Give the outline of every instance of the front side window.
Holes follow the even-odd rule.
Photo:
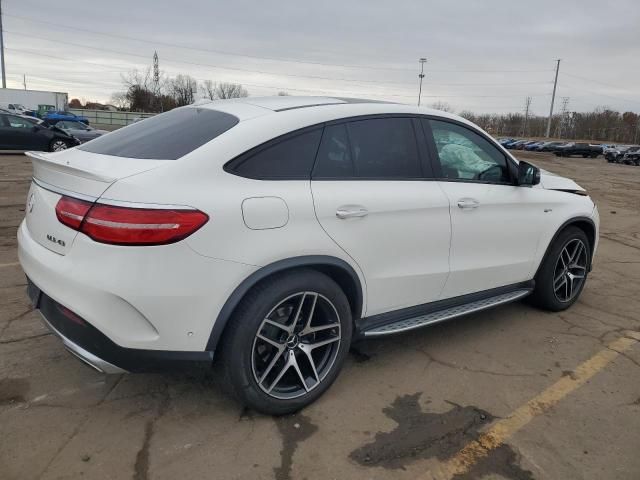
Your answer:
[[[442,178],[454,180],[487,182],[494,183],[510,183],[510,177],[506,158],[500,150],[480,135],[469,129],[456,124],[442,121],[423,119],[423,122],[428,122],[433,135],[433,139],[436,145]]]
[[[224,169],[240,176],[257,179],[309,179],[322,133],[322,127],[283,139],[279,139],[274,142],[242,156],[230,162]]]
[[[407,179],[420,178],[422,175],[414,130],[411,118],[376,118],[326,126],[313,175],[317,179],[361,178],[366,179]]]

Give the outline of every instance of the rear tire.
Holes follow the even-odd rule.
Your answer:
[[[315,401],[326,391],[337,377],[348,353],[352,335],[352,322],[350,305],[343,291],[330,277],[312,270],[301,270],[272,277],[253,288],[238,306],[222,339],[222,367],[226,382],[233,395],[243,404],[257,411],[272,415],[282,415],[295,412]]]
[[[539,269],[535,279],[535,289],[529,299],[532,304],[543,309],[553,311],[559,311],[567,309],[578,299],[585,285],[591,260],[591,250],[589,241],[584,231],[574,226],[569,226],[560,233],[550,248]]]

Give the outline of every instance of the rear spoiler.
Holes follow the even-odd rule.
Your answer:
[[[56,160],[50,157],[50,154],[43,152],[29,151],[24,153],[30,158],[31,158],[34,165],[34,176],[37,169],[37,167],[62,173],[64,173],[87,179],[104,183],[112,183],[119,179],[99,174],[87,170],[74,167]]]

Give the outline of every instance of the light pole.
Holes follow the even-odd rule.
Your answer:
[[[2,18],[2,9],[1,0],[0,1],[0,61],[0,65],[2,72],[2,88],[6,88],[6,76],[5,70],[4,47],[3,37]]]
[[[420,58],[419,61],[421,66],[421,70],[419,75],[419,91],[418,102],[418,106],[420,106],[421,100],[422,84],[424,76],[425,78],[424,70],[424,66],[428,59],[424,58]]]

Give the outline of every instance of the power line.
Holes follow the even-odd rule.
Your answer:
[[[368,83],[378,85],[382,85],[395,88],[394,85],[415,85],[411,82],[384,82],[375,80],[355,79],[329,77],[272,72],[234,67],[229,67],[197,62],[182,60],[169,60],[170,62],[187,64],[196,66],[227,70],[240,71],[248,73],[260,73],[269,75],[332,81],[341,82]],[[439,86],[453,87],[460,86],[484,86],[488,87],[495,86],[529,85],[536,84],[547,84],[548,82],[518,82],[514,83],[497,84],[489,83],[474,84],[472,83],[454,83],[432,84],[430,85]],[[133,56],[148,59],[146,55],[103,48],[58,40],[55,42],[73,46],[122,55]],[[15,35],[32,37],[44,40],[51,41],[45,37],[29,34],[30,35],[4,30],[8,33]]]
[[[237,52],[233,52],[216,49],[207,49],[199,47],[188,46],[155,40],[150,40],[134,37],[109,33],[36,19],[10,14],[5,14],[7,16],[29,22],[39,23],[53,26],[57,28],[65,28],[100,35],[152,44],[156,46],[161,45],[169,47],[216,54],[273,61],[312,65],[337,67],[344,68],[384,70],[406,72],[412,72],[413,70],[409,68],[402,68],[385,66],[359,65],[334,63],[310,61],[281,57],[265,56],[261,56]],[[543,72],[550,71],[547,69],[520,69],[496,70],[444,69],[446,70],[433,70],[433,72],[456,72],[479,73],[524,73]]]
[[[608,87],[617,89],[622,90],[626,90],[623,88],[610,84],[591,79],[565,72],[560,73],[564,76],[574,77],[573,78],[593,83]]]
[[[608,95],[600,93],[581,87],[570,86],[569,88],[590,93],[593,95],[598,96],[615,99],[615,100],[628,102],[632,103],[636,103],[640,104],[640,100],[636,100],[628,99],[616,96]]]
[[[93,74],[98,73],[107,73],[111,72],[115,73],[122,72],[123,69],[127,70],[132,68],[132,65],[127,66],[123,66],[115,64],[112,64],[109,66],[102,64],[79,59],[64,57],[57,55],[47,54],[37,51],[30,50],[10,47],[6,47],[5,50],[14,51],[39,56],[52,58],[76,63],[80,62],[100,68],[107,68],[116,67],[120,66],[120,70],[111,70],[108,72],[88,72]]]
[[[403,68],[379,66],[340,64],[323,62],[307,61],[283,57],[261,56],[236,52],[225,51],[216,49],[208,49],[177,44],[155,40],[150,40],[134,37],[103,32],[62,24],[10,14],[6,14],[6,16],[30,22],[51,25],[58,28],[64,28],[116,38],[129,40],[175,48],[185,49],[210,53],[214,53],[227,56],[233,56],[263,60],[291,63],[348,68],[357,68],[379,70],[389,70],[411,72],[410,68]]]

